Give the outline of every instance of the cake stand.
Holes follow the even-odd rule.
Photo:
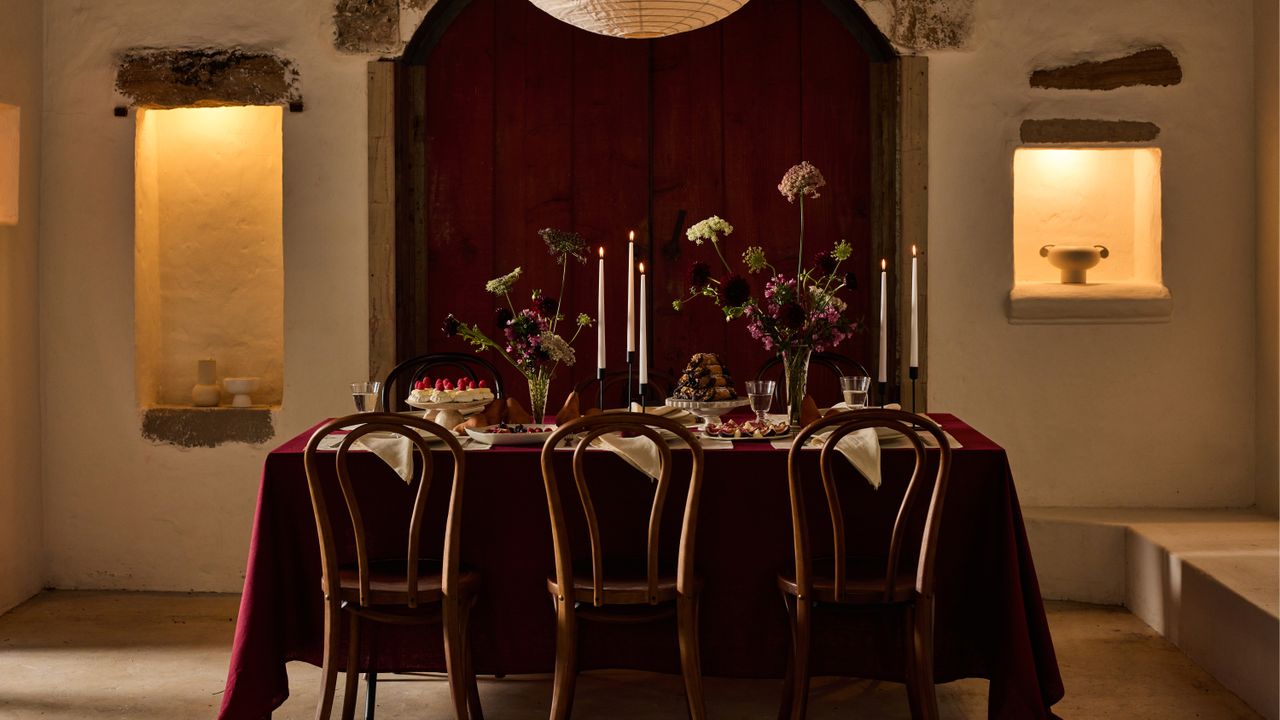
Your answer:
[[[720,423],[720,414],[737,408],[749,405],[749,398],[739,398],[731,400],[715,401],[702,401],[672,397],[665,400],[666,406],[687,410],[697,416],[704,423]]]

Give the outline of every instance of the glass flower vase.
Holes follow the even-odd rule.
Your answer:
[[[530,396],[530,414],[535,424],[540,424],[544,422],[549,391],[550,377],[539,374],[526,375],[528,383]]]
[[[791,427],[797,430],[802,427],[801,416],[803,400],[806,394],[810,360],[812,349],[807,346],[798,346],[782,351],[782,358],[785,374],[787,413],[788,421]]]

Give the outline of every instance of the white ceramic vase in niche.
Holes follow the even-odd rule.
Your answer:
[[[197,383],[192,390],[192,402],[195,407],[209,407],[218,406],[220,399],[220,389],[216,380],[216,361],[211,359],[197,361]]]
[[[225,377],[223,383],[226,390],[233,395],[232,407],[250,407],[252,403],[250,394],[256,390],[260,379],[256,377]]]
[[[1083,284],[1087,282],[1087,271],[1109,256],[1109,249],[1101,245],[1086,246],[1078,245],[1062,245],[1046,244],[1040,250],[1040,255],[1047,258],[1049,263],[1060,270],[1060,281],[1064,284]]]

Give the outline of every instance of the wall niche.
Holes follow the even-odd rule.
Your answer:
[[[275,105],[138,110],[136,124],[135,171],[135,346],[137,393],[140,407],[191,406],[198,359],[216,359],[218,380],[230,376],[257,376],[261,381],[252,398],[256,406],[279,406],[283,387],[283,283],[282,108]],[[223,392],[223,406],[231,399]]]
[[[1013,243],[1014,285],[1010,295],[1010,322],[1155,322],[1169,319],[1171,300],[1162,280],[1160,150],[1153,147],[1057,147],[1053,148],[1018,148],[1014,155]],[[1085,274],[1085,282],[1070,282],[1052,249],[1089,248],[1105,247]]]
[[[20,124],[20,107],[0,103],[0,225],[17,225],[19,218]]]

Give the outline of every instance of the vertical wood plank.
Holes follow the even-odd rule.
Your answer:
[[[905,56],[899,59],[901,67],[898,89],[900,162],[899,173],[900,182],[901,232],[898,257],[901,280],[899,294],[898,372],[903,386],[904,405],[910,407],[911,382],[908,378],[910,331],[910,278],[911,246],[916,246],[921,258],[919,265],[920,306],[919,379],[916,386],[919,396],[914,399],[917,411],[927,410],[927,302],[928,254],[927,249],[928,187],[928,58],[924,56]]]
[[[872,92],[871,123],[872,217],[872,251],[865,270],[869,309],[865,345],[874,362],[867,364],[874,377],[878,375],[879,308],[878,303],[880,260],[896,257],[897,240],[900,230],[898,171],[899,164],[898,145],[898,117],[897,113],[899,64],[895,61],[873,64],[871,68]],[[897,382],[897,372],[886,372],[890,382]]]
[[[369,300],[369,378],[382,378],[395,365],[396,229],[395,77],[396,63],[379,60],[368,64],[368,174],[369,209],[368,266]]]
[[[426,72],[424,67],[400,62],[395,73],[396,89],[396,237],[395,270],[396,362],[426,351],[425,314],[427,308],[426,281],[428,274],[428,253],[426,191]]]

